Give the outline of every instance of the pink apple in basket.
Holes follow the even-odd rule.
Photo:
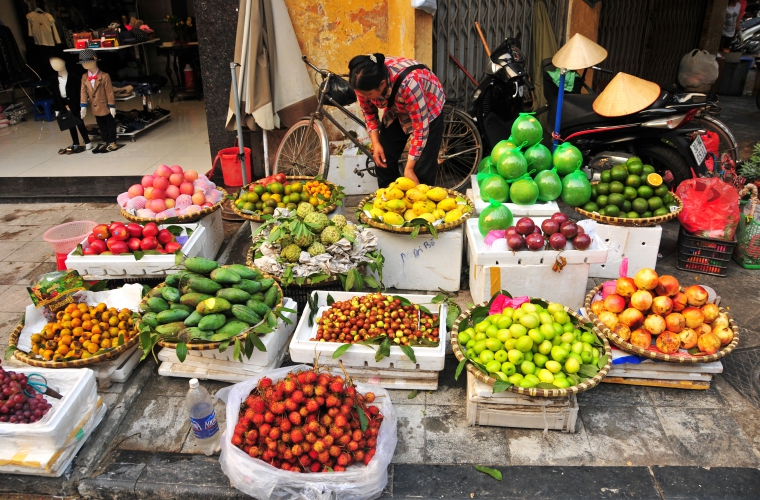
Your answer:
[[[158,176],[160,177],[155,177],[153,183],[153,187],[156,188],[164,190],[170,185],[168,178]]]
[[[185,181],[192,183],[196,180],[197,180],[199,176],[197,172],[193,170],[189,170],[184,172],[184,177]]]
[[[166,194],[165,190],[158,188],[154,188],[152,192],[152,196],[151,199],[154,200],[163,200],[166,198]]]
[[[144,188],[151,187],[153,186],[154,175],[146,175],[142,177],[141,184]]]
[[[181,166],[177,165],[174,165],[170,167],[170,168],[173,174],[183,174],[183,170]]]
[[[143,250],[152,250],[156,249],[158,245],[158,240],[154,237],[145,237],[141,242],[140,248]]]
[[[132,252],[137,251],[141,249],[141,239],[137,237],[132,237],[127,240],[127,246]]]
[[[193,204],[201,206],[205,203],[205,195],[201,192],[197,192],[193,193],[192,198]]]
[[[137,196],[142,196],[144,192],[144,186],[141,184],[134,184],[128,189],[128,193],[131,199]]]
[[[157,213],[164,211],[167,207],[164,199],[157,199],[150,200],[148,208],[154,212]]]
[[[213,204],[209,202],[206,202],[200,205],[203,208],[208,208],[213,206]]]
[[[154,188],[151,186],[147,187],[146,187],[144,191],[144,195],[143,195],[147,200],[151,200],[153,197],[153,192],[155,188]]]
[[[167,178],[168,179],[172,173],[175,173],[166,165],[160,165],[156,170],[154,173],[154,176],[158,176]]]
[[[179,187],[175,185],[171,185],[166,188],[166,197],[169,198],[173,200],[177,198],[180,194]]]
[[[184,175],[180,173],[173,173],[169,178],[169,182],[171,185],[178,186],[183,182],[184,182]]]
[[[174,208],[176,204],[176,203],[175,199],[169,198],[168,197],[165,201],[165,204],[167,209]]]
[[[181,183],[179,187],[180,194],[192,195],[194,192],[194,187],[192,183],[193,182],[184,181],[186,182]]]

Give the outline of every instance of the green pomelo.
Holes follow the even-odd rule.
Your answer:
[[[494,165],[498,164],[498,163],[502,156],[506,151],[511,150],[518,147],[512,142],[507,140],[502,140],[496,144],[492,150],[491,155],[491,159]]]
[[[541,125],[537,119],[531,114],[521,113],[514,122],[511,129],[511,137],[520,147],[524,144],[528,147],[538,144],[541,140],[543,135],[543,130]]]
[[[487,157],[483,158],[478,165],[478,173],[484,172],[489,173],[496,173],[495,165],[491,157],[487,156]]]
[[[510,189],[510,195],[513,203],[523,205],[532,205],[537,201],[539,194],[539,187],[533,179],[526,177],[513,182]]]
[[[491,175],[482,180],[480,187],[481,199],[486,202],[493,200],[502,203],[509,201],[509,186],[505,179],[499,175]]]
[[[547,147],[539,143],[530,147],[524,152],[524,156],[528,164],[529,170],[535,170],[537,173],[543,171],[552,169],[552,157],[551,153]]]
[[[584,205],[590,200],[591,194],[591,186],[589,180],[582,171],[576,170],[562,179],[562,200],[569,205],[573,207]]]
[[[508,180],[519,178],[527,172],[527,162],[522,154],[517,148],[512,150],[509,150],[504,153],[497,164],[497,168],[499,175]]]
[[[490,205],[483,210],[479,216],[478,221],[478,227],[481,235],[485,237],[491,230],[504,230],[511,226],[513,222],[513,215],[507,206],[500,204],[498,204],[492,201]]]
[[[560,196],[562,189],[562,183],[558,175],[552,170],[546,170],[538,173],[535,177],[535,183],[537,184],[539,192],[538,199],[542,201],[552,201],[556,199]]]
[[[553,166],[557,168],[557,173],[562,177],[567,175],[577,170],[581,167],[583,159],[581,152],[576,147],[569,143],[565,142],[556,148],[553,155]]]

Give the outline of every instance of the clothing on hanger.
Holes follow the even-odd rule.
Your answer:
[[[15,83],[25,79],[27,76],[27,72],[25,64],[15,39],[10,28],[6,26],[0,26],[0,88],[9,88]]]
[[[39,9],[29,13],[26,17],[28,21],[28,35],[33,37],[35,45],[50,46],[54,46],[61,41],[56,27],[55,20],[52,15]]]

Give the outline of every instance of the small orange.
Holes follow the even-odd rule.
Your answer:
[[[45,344],[46,348],[50,350],[54,350],[57,346],[57,342],[54,340],[47,340]]]
[[[89,313],[84,313],[86,314],[83,314],[81,320],[82,318],[83,322],[85,321],[89,321],[93,318],[92,317]]]
[[[64,314],[65,314],[64,311],[58,311],[56,314],[56,319],[60,320],[62,319]]]
[[[111,316],[108,321],[109,325],[112,326],[116,326],[119,324],[119,320],[118,317],[114,316]]]
[[[112,327],[108,329],[108,333],[109,332],[111,336],[117,335],[119,330],[118,327]]]
[[[60,343],[56,351],[61,354],[65,356],[69,351],[69,347],[68,346]]]
[[[71,344],[73,340],[72,336],[68,335],[66,335],[62,337],[60,341],[60,344],[67,345],[67,346]]]
[[[91,343],[98,344],[100,343],[101,335],[94,334],[90,339]]]
[[[89,320],[85,320],[82,324],[82,328],[87,331],[91,331],[91,330],[93,326],[92,322]]]
[[[71,330],[64,328],[58,333],[62,336],[67,335],[71,335]]]
[[[76,348],[78,349],[72,349],[69,353],[69,355],[70,357],[81,358],[82,355],[84,351],[80,348]]]
[[[109,339],[103,339],[100,344],[101,348],[106,349],[111,347],[111,340]]]
[[[80,327],[79,327],[72,329],[72,334],[77,337],[82,336],[84,333],[84,329]]]
[[[99,349],[99,345],[95,343],[91,343],[88,347],[87,349],[89,353],[93,354],[97,352]]]
[[[81,318],[83,312],[77,309],[69,313],[73,319],[75,319]]]
[[[93,335],[102,333],[102,329],[101,329],[100,325],[94,325],[91,330],[91,332]]]
[[[112,335],[110,331],[109,332],[105,332],[101,335],[101,339],[111,339],[112,337]]]
[[[40,351],[40,346],[37,344],[33,344],[32,346],[32,350],[33,354],[38,355]]]
[[[80,303],[79,305],[78,303],[78,309],[82,312],[86,312],[88,309],[88,305],[84,303]]]
[[[49,361],[50,360],[52,359],[54,352],[53,350],[47,349],[43,351],[42,352],[41,354],[44,359]]]
[[[120,330],[123,330],[128,328],[127,322],[126,321],[122,321],[117,324],[119,325],[117,325]]]
[[[78,318],[75,318],[71,320],[71,326],[75,328],[81,326],[83,322],[82,321],[82,320]]]
[[[102,321],[108,321],[111,315],[108,311],[106,311],[102,313],[101,318]]]

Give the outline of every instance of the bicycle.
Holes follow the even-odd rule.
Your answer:
[[[372,152],[343,127],[323,106],[328,105],[335,107],[359,126],[366,128],[366,123],[332,98],[328,89],[332,78],[342,78],[341,75],[316,67],[303,55],[302,60],[322,77],[319,87],[317,110],[300,120],[287,131],[276,153],[274,173],[282,172],[290,176],[312,176],[321,175],[326,179],[329,167],[329,145],[327,132],[321,119],[326,118],[367,157],[365,168],[355,168],[354,173],[362,178],[365,172],[376,178],[375,166]],[[439,155],[439,165],[435,185],[456,190],[464,186],[476,170],[482,154],[482,141],[477,128],[468,115],[446,103],[442,112],[445,120],[443,138]],[[399,161],[399,168],[406,164],[406,152]]]

